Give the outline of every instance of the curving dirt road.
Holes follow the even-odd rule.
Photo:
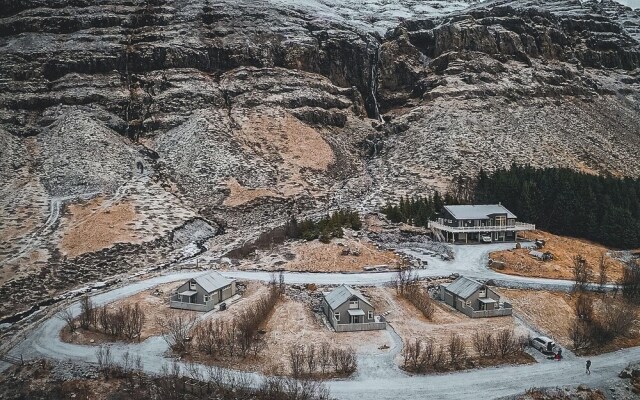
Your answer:
[[[412,376],[399,370],[390,356],[359,355],[359,372],[349,380],[335,380],[327,383],[332,395],[340,399],[407,399],[424,398],[477,399],[480,391],[485,398],[493,398],[520,393],[531,387],[541,387],[586,384],[592,386],[604,386],[617,380],[617,373],[630,362],[640,360],[640,347],[592,357],[592,375],[584,375],[584,358],[572,356],[560,362],[545,360],[533,365],[489,368],[440,375]],[[484,279],[499,279],[511,284],[571,287],[571,281],[553,281],[537,278],[521,278],[499,274],[485,268],[487,254],[506,245],[456,246],[456,261],[448,262],[431,260],[428,268],[417,272],[421,276],[440,276],[455,272]],[[65,343],[60,340],[59,333],[65,322],[56,318],[51,318],[26,335],[25,339],[11,350],[10,354],[28,359],[42,357],[64,360],[68,359],[96,363],[96,347]],[[388,283],[394,273],[367,273],[347,274],[325,273],[285,273],[285,282],[290,283],[314,283],[326,284],[345,283],[378,285]],[[165,357],[167,346],[161,337],[153,337],[141,343],[112,345],[112,351],[117,361],[126,351],[141,356],[146,372],[160,372],[163,364],[168,364],[171,360]],[[97,305],[104,304],[126,297],[163,283],[184,280],[202,273],[201,271],[169,273],[96,295],[92,298]],[[265,272],[229,271],[225,275],[242,279],[268,280],[272,275]],[[389,354],[396,354],[400,351],[401,343],[395,332],[390,331],[393,347]],[[235,372],[249,377],[258,383],[262,378],[259,374]],[[69,306],[76,314],[79,310],[78,304]],[[206,374],[206,368],[201,365],[202,372]],[[0,371],[7,367],[0,365]]]

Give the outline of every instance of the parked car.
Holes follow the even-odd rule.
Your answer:
[[[543,353],[550,353],[554,351],[555,346],[555,342],[550,338],[543,336],[538,337],[534,338],[530,341],[530,345],[537,350]]]
[[[491,243],[492,241],[492,239],[490,235],[485,235],[481,236],[481,241],[485,243]]]

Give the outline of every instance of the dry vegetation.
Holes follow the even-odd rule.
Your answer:
[[[234,131],[236,139],[241,142],[246,152],[256,154],[266,162],[278,165],[279,181],[267,190],[273,190],[285,197],[296,195],[307,190],[320,194],[318,190],[305,179],[308,171],[325,171],[337,160],[331,147],[324,139],[319,131],[305,124],[287,112],[263,112],[257,113],[253,111],[249,113],[236,113],[233,118],[239,123],[240,129]]]
[[[145,315],[145,321],[140,334],[140,340],[142,341],[152,336],[160,335],[162,329],[158,321],[166,318],[173,312],[169,307],[168,296],[174,289],[178,287],[181,283],[172,282],[167,284],[159,285],[151,289],[136,294],[128,298],[122,299],[107,305],[108,310],[113,311],[125,305],[138,305]],[[99,344],[113,342],[120,339],[94,329],[77,329],[72,333],[67,325],[61,332],[61,337],[64,342],[87,345],[92,344]],[[76,323],[79,327],[79,318],[75,318]]]
[[[0,375],[0,398],[8,400],[37,399],[63,399],[90,400],[104,400],[111,399],[114,393],[119,392],[124,381],[117,379],[105,379],[101,377],[97,379],[87,379],[77,378],[66,380],[56,379],[52,371],[53,366],[45,360],[39,360],[20,367],[12,367],[9,371]]]
[[[272,116],[262,114],[253,114],[241,123],[242,128],[239,132],[237,137],[242,140],[247,147],[259,152],[265,157],[279,157],[288,168],[295,167],[299,169],[308,168],[318,170],[326,170],[330,164],[334,162],[335,158],[333,151],[329,145],[318,131],[302,122],[288,113]],[[310,153],[309,149],[314,149]]]
[[[435,311],[435,307],[433,299],[430,296],[428,292],[419,281],[417,276],[412,273],[411,269],[403,268],[398,270],[395,281],[396,292],[398,296],[410,302],[415,308],[419,310],[426,319],[431,319]]]
[[[448,349],[454,335],[458,343],[455,347],[462,348],[471,362],[453,366],[447,363],[447,353],[443,361],[443,369],[495,365],[505,363],[528,363],[534,360],[526,354],[519,354],[513,357],[477,359],[479,355],[474,346],[474,337],[477,332],[484,333],[504,331],[514,332],[515,336],[526,335],[526,331],[517,325],[512,317],[480,318],[472,319],[437,301],[433,301],[433,311],[429,319],[409,301],[401,297],[394,288],[375,288],[370,290],[377,312],[383,313],[388,311],[387,320],[402,339],[406,348],[408,343],[414,345],[417,341],[423,345],[431,342],[435,349],[442,348]],[[405,361],[400,355],[397,362],[401,364]],[[436,368],[427,368],[428,371]]]
[[[618,282],[622,277],[624,263],[607,255],[608,249],[600,245],[580,239],[558,236],[542,231],[535,231],[519,234],[530,240],[542,239],[546,241],[543,252],[548,251],[553,254],[553,260],[547,261],[541,261],[530,255],[528,249],[517,249],[501,251],[491,253],[490,258],[496,261],[505,262],[504,268],[493,268],[500,272],[512,275],[560,279],[573,279],[573,273],[574,257],[581,255],[593,269],[595,273],[592,277],[592,281],[597,281],[597,267],[603,254],[608,265],[607,275],[609,281]]]
[[[339,239],[327,244],[317,241],[313,241],[293,244],[291,251],[296,258],[282,266],[288,271],[316,271],[329,272],[352,271],[361,271],[365,266],[382,265],[387,265],[394,268],[401,264],[401,259],[391,251],[380,250],[370,243],[355,239]],[[348,250],[348,254],[342,255]]]
[[[492,366],[505,363],[524,363],[531,362],[532,358],[524,351],[528,344],[528,337],[523,335],[516,335],[514,329],[504,329],[496,331],[492,330],[475,332],[471,344],[476,354],[472,356],[469,343],[464,341],[458,334],[453,333],[445,344],[436,345],[432,338],[418,339],[404,344],[402,355],[403,359],[402,368],[408,371],[416,373],[438,372],[462,370],[479,366]]]
[[[392,251],[377,249],[373,243],[362,239],[347,237],[346,233],[344,238],[334,238],[328,243],[324,243],[319,240],[301,241],[288,242],[271,250],[255,249],[255,257],[242,260],[238,268],[252,270],[257,268],[265,270],[276,270],[320,272],[362,272],[365,266],[386,266],[390,268],[396,268],[402,264],[402,259]],[[262,262],[256,265],[256,261]]]
[[[19,367],[13,367],[0,377],[0,398],[4,400],[43,399],[112,400],[137,399],[170,400],[223,400],[329,400],[327,388],[317,382],[308,380],[300,381],[288,378],[272,377],[258,384],[246,377],[238,377],[216,368],[210,368],[204,373],[191,365],[182,368],[176,363],[163,365],[159,375],[149,376],[142,371],[143,364],[140,357],[133,357],[127,353],[120,359],[116,360],[107,348],[100,347],[96,353],[99,361],[99,366],[77,365],[67,362],[60,365],[54,365],[45,360],[36,360]],[[64,378],[60,376],[60,369],[65,369]]]
[[[100,197],[84,203],[69,205],[62,225],[64,232],[60,246],[63,253],[70,257],[112,246],[115,243],[141,243],[131,226],[136,217],[135,209],[132,202],[124,202],[111,205],[108,201]]]
[[[556,342],[565,347],[569,347],[571,343],[569,332],[573,320],[574,308],[570,294],[562,292],[553,292],[533,290],[509,289],[499,289],[498,291],[503,298],[513,305],[514,311],[527,322],[549,337],[553,338]]]
[[[323,343],[329,343],[332,349],[338,349],[347,350],[351,347],[360,351],[379,351],[378,348],[389,344],[388,336],[382,331],[336,333],[322,323],[320,319],[311,311],[309,304],[284,296],[267,318],[260,326],[258,337],[260,344],[257,352],[247,352],[244,357],[230,357],[213,354],[209,355],[202,351],[192,351],[187,355],[187,359],[201,363],[235,368],[246,371],[257,371],[269,376],[276,375],[291,375],[295,372],[292,368],[292,353],[298,353],[300,344],[317,344],[316,352],[319,352]],[[239,302],[224,312],[214,313],[213,317],[226,324],[231,324],[235,316],[240,315],[249,304]],[[321,374],[320,366],[318,363],[315,377],[343,376],[348,371],[337,371],[332,367],[328,368],[325,374]],[[198,350],[196,342],[194,349]]]
[[[574,389],[564,388],[546,388],[542,389],[534,388],[528,390],[523,394],[514,397],[513,400],[574,400],[578,399],[583,400],[604,400],[608,397],[599,389],[593,389],[580,385],[579,387]]]
[[[625,301],[619,293],[615,298],[612,294],[586,293],[566,293],[513,289],[500,289],[501,295],[512,304],[519,316],[564,347],[575,349],[574,336],[573,330],[577,320],[576,310],[585,309],[583,305],[579,306],[579,299],[582,295],[590,300],[593,315],[598,318],[600,323],[608,326],[615,327],[615,321],[618,311],[625,311],[624,314],[637,316],[640,311],[640,306],[630,304]],[[589,349],[581,348],[576,351],[592,354],[609,352],[617,349],[640,345],[640,321],[632,317],[633,321],[628,324],[629,333],[616,333],[615,337]]]
[[[242,186],[235,178],[231,178],[228,182],[227,185],[230,191],[229,196],[224,201],[223,205],[230,207],[236,207],[243,204],[248,203],[258,198],[265,197],[278,197],[277,193],[269,189],[259,188],[247,188]]]

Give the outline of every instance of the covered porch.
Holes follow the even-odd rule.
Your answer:
[[[171,301],[175,302],[179,302],[192,304],[196,303],[196,299],[197,291],[193,290],[188,290],[181,292],[177,293],[172,296]]]
[[[363,323],[364,321],[365,312],[363,310],[359,309],[350,309],[347,311],[350,317],[350,323],[352,324]]]

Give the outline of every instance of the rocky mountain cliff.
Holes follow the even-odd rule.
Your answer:
[[[176,229],[189,228],[196,220],[200,239],[218,256],[266,229],[282,223],[290,213],[315,213],[346,206],[372,210],[391,197],[446,187],[455,178],[472,176],[482,167],[489,170],[516,162],[543,166],[565,166],[596,174],[640,176],[640,13],[613,2],[502,0],[481,3],[438,1],[346,2],[332,1],[83,0],[0,0],[0,165],[2,296],[35,276],[45,282],[45,296],[70,283],[102,278],[108,273],[67,277],[65,283],[54,285],[60,270],[88,270],[94,264],[109,263],[109,275],[145,263],[134,255],[142,247],[150,260],[176,260],[184,255],[173,239]],[[100,229],[78,235],[89,242],[98,234],[102,240],[81,248],[72,240],[87,223]],[[116,205],[124,210],[120,225],[103,216]],[[117,258],[107,250],[117,243],[128,243],[127,256]],[[93,200],[83,210],[63,207],[84,198]]]

